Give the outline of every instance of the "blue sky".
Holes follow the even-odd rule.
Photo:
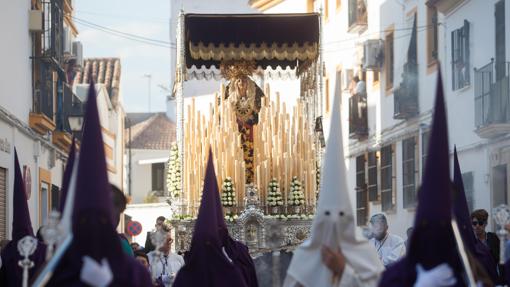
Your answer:
[[[79,31],[77,40],[83,42],[83,51],[84,57],[120,57],[122,69],[121,76],[121,91],[124,108],[127,112],[148,112],[148,80],[143,75],[152,74],[151,95],[151,112],[166,110],[165,102],[166,94],[158,85],[169,86],[170,60],[170,49],[146,44],[118,37],[80,24],[75,22]],[[75,17],[108,28],[153,39],[169,42],[169,30],[170,0],[151,0],[145,1],[123,0],[76,0],[74,3]]]

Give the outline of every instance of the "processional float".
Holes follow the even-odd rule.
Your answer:
[[[203,178],[210,146],[212,151],[223,207],[231,235],[247,244],[252,254],[260,254],[268,250],[291,249],[299,244],[307,237],[317,198],[322,132],[320,123],[322,112],[322,88],[320,28],[320,14],[185,14],[181,12],[178,25],[176,77],[175,88],[177,123],[177,143],[170,156],[168,181],[171,205],[174,215],[172,222],[177,252],[189,249],[194,222],[200,202]],[[222,80],[207,116],[198,111],[194,100],[186,107],[184,103],[184,81],[193,80],[206,80],[211,79]],[[267,81],[272,79],[287,79],[300,81],[300,90],[295,103],[291,104],[282,100],[280,94],[272,93]]]

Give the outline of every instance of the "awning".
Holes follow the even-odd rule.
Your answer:
[[[185,57],[187,69],[205,69],[218,69],[223,60],[254,60],[260,69],[264,70],[268,68],[284,70],[293,70],[304,64],[312,62],[318,58],[319,50],[319,14],[315,13],[307,14],[185,14]]]

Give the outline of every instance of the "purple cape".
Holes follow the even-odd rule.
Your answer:
[[[88,286],[80,280],[83,256],[88,256],[99,262],[106,257],[113,274],[113,280],[108,286],[152,286],[150,275],[146,269],[133,258],[128,257],[122,250],[121,244],[113,223],[113,204],[111,196],[112,192],[108,181],[103,141],[97,106],[95,87],[91,81],[88,95],[82,143],[80,151],[80,159],[78,165],[78,172],[72,222],[73,240],[55,269],[54,274],[46,286]]]
[[[190,251],[187,256],[187,263],[178,271],[173,287],[201,286],[206,287],[235,287],[243,287],[248,286],[239,269],[235,267],[235,263],[230,263],[222,252],[222,240],[220,239],[218,217],[216,213],[216,198],[219,192],[212,158],[212,154],[210,151],[206,171],[201,203],[193,234]]]
[[[451,225],[452,213],[452,188],[450,180],[448,130],[441,75],[440,71],[438,71],[436,96],[428,154],[422,185],[418,193],[418,205],[415,220],[415,225],[410,240],[409,248],[404,259],[387,268],[383,274],[379,286],[413,286],[416,279],[416,264],[421,264],[425,270],[429,270],[443,263],[447,263],[452,268],[457,280],[456,286],[464,286],[463,268],[457,248]]]
[[[22,177],[17,152],[15,149],[14,153],[15,157],[14,180],[13,203],[12,239],[2,251],[1,254],[2,266],[0,269],[0,286],[22,286],[22,278],[23,270],[17,263],[24,258],[19,255],[17,245],[19,240],[28,235],[34,236],[28,208],[24,181]],[[29,270],[29,279],[32,278],[38,269],[45,261],[46,248],[43,243],[38,242],[37,250],[28,258],[34,263],[34,267]]]

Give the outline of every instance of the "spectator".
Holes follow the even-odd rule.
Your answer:
[[[385,215],[381,213],[373,215],[370,221],[372,228],[374,237],[370,241],[374,246],[384,266],[387,266],[394,263],[404,256],[406,251],[405,243],[403,239],[396,235],[388,233],[388,224]]]
[[[175,254],[171,253],[171,244],[173,243],[173,239],[170,232],[167,232],[167,236],[165,241],[162,247],[160,247],[159,252],[153,251],[149,252],[147,255],[149,259],[150,270],[153,281],[162,282],[166,287],[171,286],[176,275],[179,270],[184,264],[184,260],[182,256]]]
[[[141,251],[136,251],[134,254],[136,260],[141,263],[144,267],[146,267],[149,272],[150,272],[150,267],[148,255]]]
[[[144,248],[143,247],[138,244],[140,243],[134,242],[133,242],[130,244],[133,251],[133,252],[137,253],[136,252],[140,251],[144,252]]]
[[[119,225],[121,215],[124,211],[126,207],[127,202],[123,192],[116,186],[111,184],[113,204],[113,209],[114,223],[115,227]],[[123,234],[119,234],[119,239],[121,243],[122,250],[127,254],[131,256],[135,256],[134,255],[133,251],[127,239]]]
[[[159,216],[156,221],[155,227],[156,228],[152,231],[147,232],[146,241],[144,247],[145,245],[145,252],[148,253],[156,249],[151,239],[153,233],[163,227],[164,225],[165,220],[166,220],[164,216]]]
[[[471,212],[471,219],[473,228],[477,238],[488,247],[494,260],[499,263],[500,257],[500,243],[499,239],[495,233],[485,231],[487,225],[488,219],[488,212],[483,209],[479,209]]]

